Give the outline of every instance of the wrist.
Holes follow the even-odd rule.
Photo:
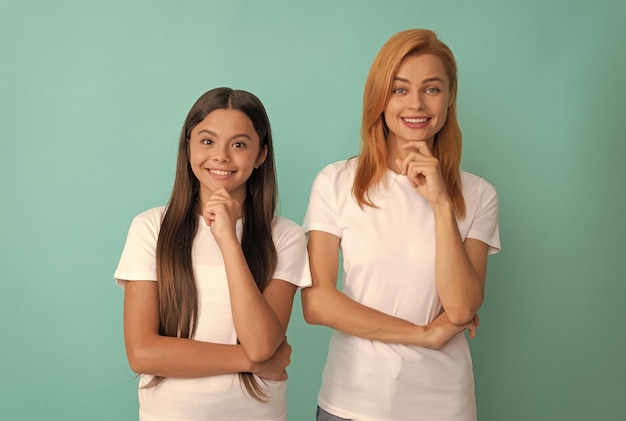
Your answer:
[[[218,237],[220,238],[215,237],[216,243],[217,241],[219,248],[223,251],[234,248],[240,248],[241,246],[238,238],[237,238],[235,233],[226,235]]]
[[[240,371],[238,372],[244,372],[255,373],[255,375],[258,368],[258,364],[253,361],[249,358],[242,345],[237,345],[238,351],[240,352],[241,356],[241,362],[242,362]]]
[[[454,215],[454,207],[449,197],[446,194],[446,197],[435,203],[431,203],[431,207],[434,213],[435,217],[439,216],[443,216]]]
[[[411,338],[411,342],[409,345],[424,347],[428,344],[427,338],[429,333],[426,326],[419,326],[415,325],[413,330],[414,330],[413,334]]]

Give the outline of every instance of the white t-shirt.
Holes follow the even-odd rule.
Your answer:
[[[139,387],[140,420],[145,421],[204,420],[237,420],[250,419],[268,421],[282,421],[286,419],[286,382],[266,381],[266,390],[272,399],[266,403],[255,400],[243,391],[237,373],[199,378],[168,378],[155,388],[141,389],[153,376],[142,374]],[[205,220],[199,216],[198,229],[193,245],[192,258],[198,293],[199,313],[195,339],[201,341],[226,344],[237,344],[237,336],[233,322],[226,275],[221,252]],[[114,276],[119,285],[123,287],[125,281],[156,281],[156,245],[165,207],[159,207],[141,213],[132,222],[121,258]],[[299,287],[311,286],[305,237],[302,228],[288,219],[277,217],[271,233],[278,253],[277,266],[272,278],[287,281]],[[237,220],[236,234],[241,240],[242,220]]]
[[[313,230],[328,232],[339,237],[343,260],[343,293],[359,303],[418,325],[427,325],[438,315],[442,307],[436,290],[434,273],[435,249],[434,217],[430,204],[415,191],[406,177],[388,170],[384,183],[371,191],[370,198],[379,208],[359,207],[351,193],[357,165],[357,158],[328,165],[316,176],[303,226],[306,232]],[[368,340],[334,331],[317,401],[321,407],[337,416],[358,421],[446,420],[467,421],[476,419],[473,373],[469,347],[464,335],[460,333],[439,350]],[[474,238],[489,244],[489,254],[499,251],[500,244],[497,216],[497,198],[495,189],[483,179],[462,171],[461,176],[467,211],[465,219],[457,221],[462,239]]]

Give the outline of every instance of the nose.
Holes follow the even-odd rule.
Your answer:
[[[425,104],[423,96],[423,93],[418,90],[411,95],[410,94],[409,103],[409,109],[417,110],[421,110],[425,108]]]
[[[230,150],[228,145],[223,145],[216,147],[214,150],[214,154],[212,158],[213,162],[229,162],[230,160],[230,153],[229,155]]]

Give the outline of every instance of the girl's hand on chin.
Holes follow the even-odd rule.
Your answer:
[[[236,238],[236,232],[235,230],[236,222],[241,213],[241,204],[231,197],[224,187],[214,191],[207,202],[203,205],[202,214],[205,221],[210,228],[213,235],[218,243],[225,239],[232,238]]]

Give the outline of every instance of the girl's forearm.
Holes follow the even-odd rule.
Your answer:
[[[226,273],[228,280],[233,319],[238,338],[251,360],[257,362],[264,361],[271,357],[284,339],[285,330],[277,316],[257,286],[247,263],[239,242],[236,240],[228,242],[223,242],[220,246],[224,258]]]

